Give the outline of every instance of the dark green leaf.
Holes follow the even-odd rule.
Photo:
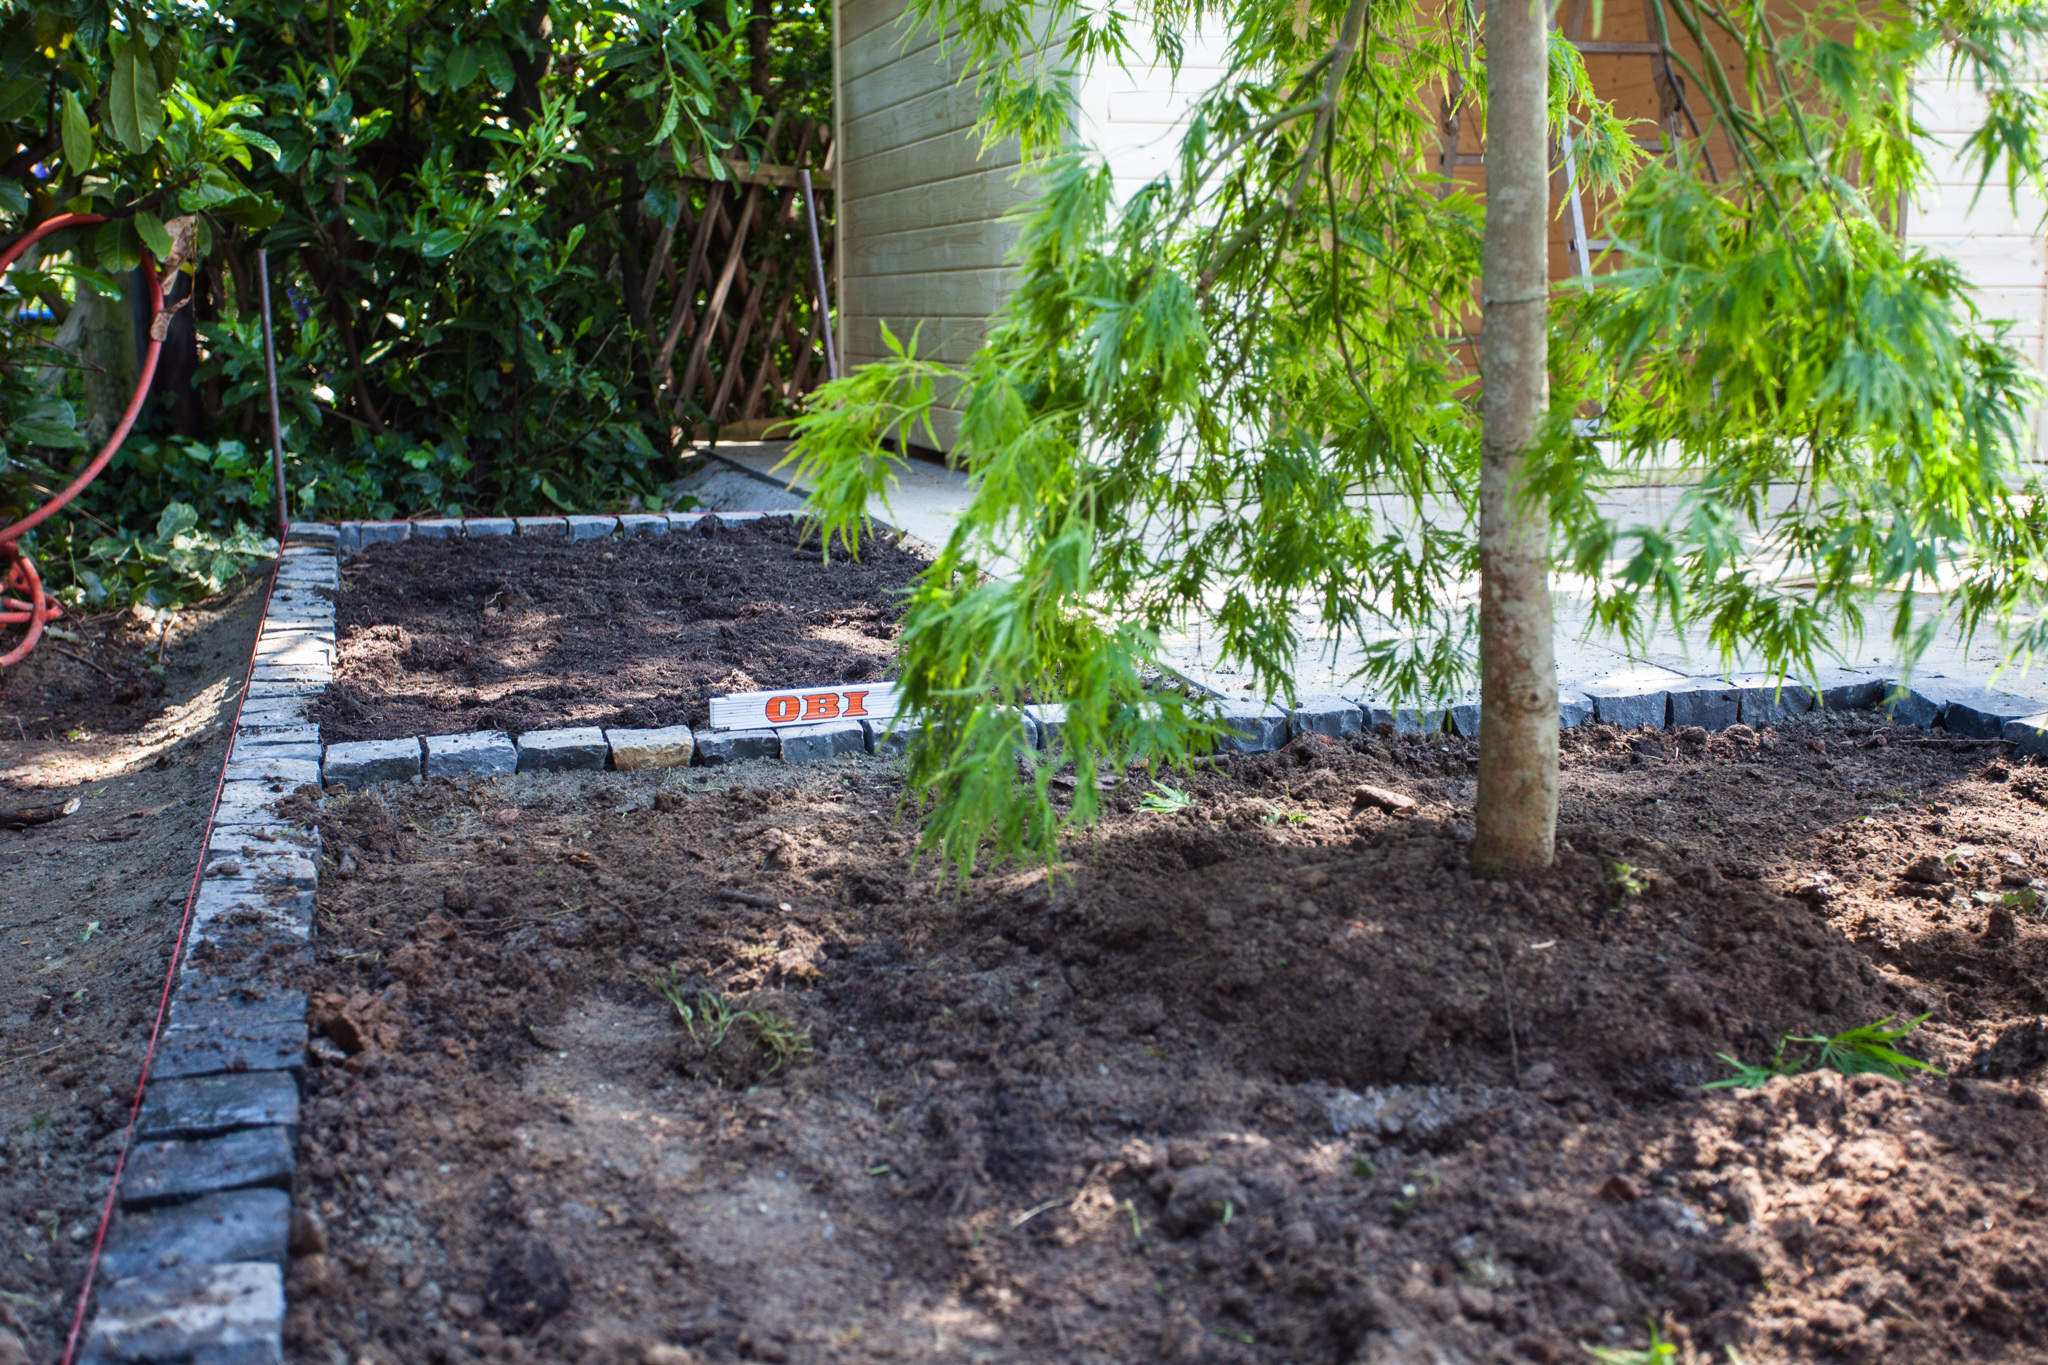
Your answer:
[[[62,100],[61,115],[61,132],[66,166],[74,176],[83,175],[91,166],[93,155],[93,139],[88,117],[76,91],[66,91]]]
[[[140,154],[155,144],[162,132],[162,99],[155,66],[145,53],[140,53],[133,42],[122,44],[115,61],[114,74],[108,98],[108,115],[117,140],[130,152]]]
[[[480,68],[479,54],[475,46],[463,44],[450,51],[444,63],[444,71],[449,89],[459,91],[467,87],[476,77]]]

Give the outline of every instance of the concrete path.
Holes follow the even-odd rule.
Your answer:
[[[1560,680],[1586,680],[1653,666],[1692,676],[1721,675],[1721,661],[1702,630],[1683,635],[1663,626],[1640,655],[1633,655],[1614,637],[1589,629],[1590,603],[1582,585],[1557,584],[1557,654]],[[787,454],[787,441],[717,445],[705,469],[688,481],[688,489],[708,507],[780,508],[799,504],[802,492],[773,470]],[[933,546],[944,543],[967,496],[965,476],[932,462],[914,461],[884,506],[879,500],[871,509],[876,517]],[[1304,642],[1293,673],[1300,694],[1337,691],[1346,688],[1362,656],[1357,641],[1332,641],[1304,622]],[[1196,620],[1167,638],[1170,662],[1183,673],[1225,694],[1247,695],[1250,680],[1219,660],[1213,634]],[[1922,657],[1916,673],[1990,684],[2001,660],[1995,638],[1966,642],[1951,628],[1945,628]],[[1611,515],[1628,525],[1662,525],[1676,511],[1683,488],[1669,484],[1613,489],[1601,502]],[[1840,664],[1894,674],[1897,661],[1888,637],[1889,608],[1881,602],[1866,614],[1872,635],[1842,642]],[[2048,674],[2037,668],[2027,677],[2008,672],[1996,681],[2001,689],[2048,703]],[[1733,672],[1753,671],[1756,660],[1738,657]]]

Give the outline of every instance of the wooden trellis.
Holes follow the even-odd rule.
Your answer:
[[[664,284],[673,292],[654,367],[663,381],[659,400],[677,425],[730,425],[788,414],[825,376],[822,329],[829,324],[829,303],[820,306],[800,174],[810,170],[827,280],[832,278],[834,178],[830,124],[808,119],[777,122],[769,129],[762,163],[728,162],[721,179],[706,164],[697,166],[704,199],[662,230],[652,253],[661,269],[649,272],[645,300],[650,310]],[[670,253],[674,242],[685,235],[690,247],[680,259]]]

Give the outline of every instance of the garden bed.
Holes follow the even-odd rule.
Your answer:
[[[704,723],[710,696],[790,683],[880,680],[890,672],[899,595],[925,562],[883,536],[864,541],[862,559],[822,562],[817,544],[786,519],[718,525],[708,518],[694,529],[583,542],[525,536],[418,539],[371,545],[345,563],[337,606],[338,655],[333,682],[313,712],[326,743],[486,730],[513,731],[584,725],[642,727]]]
[[[325,1225],[298,1239],[288,1337],[301,1361],[1145,1360],[1430,1362],[1585,1359],[1580,1343],[1641,1345],[1653,1316],[1689,1360],[1922,1362],[2036,1358],[2048,1316],[2048,1194],[2043,1194],[2048,925],[1999,899],[2048,869],[2048,770],[1859,716],[1819,716],[1770,731],[1630,733],[1597,724],[1565,734],[1563,854],[1555,872],[1522,884],[1474,882],[1464,869],[1476,747],[1453,737],[1308,738],[1185,780],[1186,807],[1127,781],[1100,836],[1074,848],[1070,879],[995,869],[956,895],[915,864],[893,761],[573,775],[377,788],[328,803],[313,1021],[325,1061],[308,1072],[298,1197]],[[1903,1080],[1809,1072],[1748,1092],[1706,1091],[1723,1051],[1764,1062],[1782,1032],[1822,1033],[1930,1013],[1904,1045],[1954,1074]],[[1365,786],[1412,796],[1412,815],[1388,814]]]

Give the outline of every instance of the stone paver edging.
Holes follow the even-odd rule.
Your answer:
[[[293,524],[284,545],[231,744],[190,934],[101,1266],[106,1277],[80,1358],[87,1363],[211,1359],[280,1363],[299,1091],[308,1045],[305,995],[276,985],[279,969],[311,963],[320,836],[278,814],[282,800],[300,787],[554,771],[711,766],[757,757],[810,762],[844,755],[902,753],[908,728],[868,719],[759,730],[562,728],[514,735],[498,731],[322,745],[309,706],[334,678],[340,557],[368,545],[409,539],[525,534],[572,540],[689,531],[795,514],[723,512]],[[1651,667],[1561,686],[1560,723],[1712,729],[1774,723],[1814,709],[1888,709],[1895,719],[2048,756],[2048,702],[1946,678],[1920,677],[1904,688],[1881,674],[1831,669],[1811,686],[1752,677],[1698,678]],[[1389,707],[1366,695],[1303,695],[1292,708],[1220,696],[1212,700],[1231,752],[1271,752],[1298,736],[1346,737],[1375,727],[1476,736],[1482,716],[1476,698],[1437,707]],[[1048,702],[1026,708],[1020,719],[1027,747],[1057,752],[1066,708]]]

